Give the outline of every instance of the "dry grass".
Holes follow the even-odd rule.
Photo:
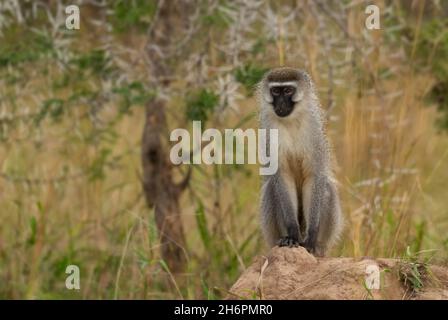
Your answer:
[[[90,121],[67,117],[56,123],[48,121],[39,131],[22,123],[8,133],[8,140],[0,143],[0,172],[38,180],[30,181],[0,179],[0,298],[96,298],[150,299],[161,298],[212,298],[221,297],[254,255],[264,252],[263,242],[258,231],[258,216],[259,178],[255,165],[234,169],[227,166],[195,168],[191,186],[182,199],[182,214],[187,234],[189,267],[185,274],[174,277],[159,258],[158,238],[151,210],[147,209],[141,196],[140,173],[140,140],[143,123],[143,109],[135,109],[133,114],[122,119],[117,127],[118,138],[111,146],[104,142],[94,146],[82,142],[90,127]],[[437,133],[434,125],[436,110],[425,105],[424,98],[432,83],[432,75],[415,72],[411,58],[402,50],[385,41],[385,31],[376,31],[371,35],[361,37],[357,26],[363,23],[363,13],[355,5],[348,15],[348,33],[353,36],[363,55],[336,47],[329,51],[322,42],[314,15],[305,12],[298,34],[268,44],[263,63],[270,66],[284,60],[288,64],[308,68],[316,81],[324,107],[333,100],[327,131],[334,147],[336,174],[339,181],[346,222],[344,237],[333,255],[398,257],[408,245],[417,249],[446,249],[447,212],[446,183],[448,176],[448,137]],[[83,174],[75,175],[91,165],[100,150],[107,145],[119,159],[106,170],[104,178],[93,181]],[[249,98],[239,102],[240,113],[227,116],[212,123],[220,128],[233,127],[242,118],[256,111],[255,99]],[[76,263],[81,269],[81,291],[75,292],[65,289],[65,266]],[[334,70],[334,79],[330,79],[323,57],[329,56],[336,61],[342,61],[347,65]],[[205,243],[199,232],[198,217],[203,213],[210,243]],[[51,95],[49,88],[48,92],[32,93],[15,101],[17,105],[33,105],[32,95]],[[63,175],[64,166],[72,168],[73,177],[55,182],[51,178]],[[50,78],[29,72],[37,88]],[[172,101],[171,110],[183,110],[179,101]],[[257,120],[253,117],[243,127],[257,127]],[[441,260],[446,258],[446,250],[435,255]],[[12,88],[0,87],[0,94],[5,94]],[[341,35],[342,31],[331,25],[334,32]],[[300,54],[293,51],[302,43]],[[174,127],[178,121],[173,117],[170,121]],[[1,109],[11,105],[6,102],[2,102]],[[204,208],[201,214],[200,198]],[[327,95],[331,86],[332,96]]]

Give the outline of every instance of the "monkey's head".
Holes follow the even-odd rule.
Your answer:
[[[311,87],[311,80],[308,74],[302,70],[286,67],[271,69],[264,77],[259,86],[259,93],[265,105],[269,105],[277,116],[282,118],[290,116],[297,107],[307,95],[307,93]]]

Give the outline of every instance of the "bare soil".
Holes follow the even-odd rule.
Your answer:
[[[394,259],[376,259],[367,257],[359,258],[337,258],[331,257],[317,258],[310,254],[302,247],[296,248],[276,247],[271,250],[267,256],[259,256],[243,273],[229,291],[228,299],[345,299],[349,300],[368,299],[448,299],[448,268],[434,265],[421,265],[413,262]],[[379,270],[379,290],[365,284],[368,270],[373,268]]]

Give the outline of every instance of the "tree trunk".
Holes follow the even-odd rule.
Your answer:
[[[161,243],[161,256],[167,264],[171,271],[176,273],[182,271],[185,265],[186,259],[185,240],[183,226],[179,209],[179,198],[183,187],[173,182],[172,173],[173,166],[169,159],[169,155],[162,140],[168,138],[163,136],[166,131],[165,106],[163,101],[157,100],[148,104],[146,108],[146,120],[142,140],[143,187],[146,200],[149,207],[154,207],[156,224],[158,229]]]
[[[191,167],[183,182],[177,184],[173,181],[172,172],[174,167],[169,158],[168,143],[168,133],[166,121],[165,101],[161,99],[155,99],[146,105],[146,117],[142,140],[143,187],[148,207],[154,207],[156,223],[159,233],[161,244],[161,255],[172,272],[178,273],[184,269],[186,262],[185,237],[179,207],[179,199],[182,191],[188,185]],[[177,42],[176,35],[182,34],[186,29],[191,11],[195,7],[194,3],[186,2],[179,2],[158,0],[158,9],[148,36],[148,57],[151,62],[151,73],[156,86],[169,86],[169,82],[164,79],[171,77],[175,69],[176,61],[182,61],[179,59],[170,59],[167,53]]]

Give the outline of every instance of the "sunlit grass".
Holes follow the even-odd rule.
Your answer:
[[[259,231],[258,208],[260,179],[257,166],[195,166],[191,185],[181,198],[182,220],[186,230],[188,267],[183,274],[173,275],[159,254],[159,240],[152,210],[146,207],[141,190],[140,142],[145,110],[140,107],[132,109],[132,114],[119,119],[113,135],[95,144],[86,144],[92,130],[92,122],[78,116],[88,108],[82,105],[67,116],[45,121],[38,130],[27,121],[6,132],[8,138],[0,144],[0,184],[0,298],[30,298],[155,299],[159,298],[190,299],[194,298],[217,299],[227,295],[227,290],[256,255],[264,253],[266,249]],[[358,39],[361,51],[373,47],[369,55],[332,50],[333,60],[342,59],[349,67],[334,70],[333,103],[327,127],[335,155],[335,175],[338,180],[346,224],[340,244],[333,250],[332,255],[393,257],[400,258],[409,245],[415,253],[424,249],[437,249],[434,260],[445,261],[448,246],[446,182],[448,178],[448,136],[438,133],[434,124],[438,113],[425,100],[434,80],[431,73],[416,73],[408,55],[386,42],[384,31],[375,33],[367,44]],[[275,66],[280,61],[308,69],[315,80],[324,109],[328,106],[329,76],[323,57],[330,54],[319,40],[316,17],[310,14],[301,23],[301,32],[267,45],[261,66]],[[1,107],[27,106],[24,111],[33,113],[39,109],[33,98],[46,99],[52,97],[55,74],[50,67],[46,77],[33,71],[29,63],[32,88],[40,88],[14,100],[1,100]],[[255,98],[249,95],[239,102],[239,113],[230,113],[219,119],[210,117],[211,127],[232,128],[243,119],[249,119],[241,125],[248,128],[257,126]],[[65,288],[65,267],[74,263],[81,268],[81,291],[70,291]],[[185,107],[182,101],[170,101],[169,123],[173,128],[178,126]],[[363,13],[354,7],[349,14],[348,33],[355,36]],[[2,82],[0,93],[3,97],[19,93],[18,86]],[[244,73],[244,90],[250,91],[254,79]],[[101,113],[105,119],[113,118],[116,113],[106,108]],[[83,46],[95,45],[87,34]],[[136,36],[131,43],[141,46],[143,41]],[[70,92],[62,90],[60,99],[67,99]],[[262,67],[241,68],[259,73]],[[303,60],[292,52],[298,46]],[[100,163],[102,152],[107,163]]]

